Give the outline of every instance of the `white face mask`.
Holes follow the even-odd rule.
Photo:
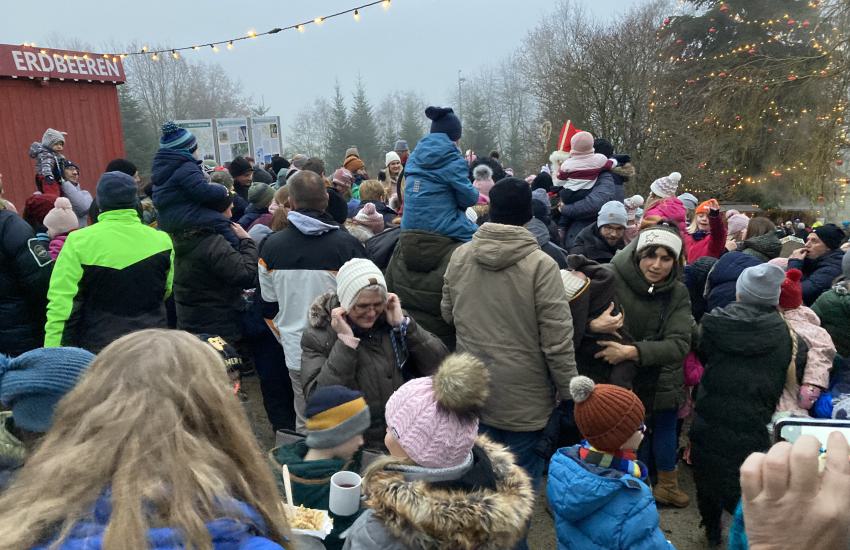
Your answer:
[[[195,159],[198,160],[202,160],[201,153],[199,149],[196,149],[192,154]]]

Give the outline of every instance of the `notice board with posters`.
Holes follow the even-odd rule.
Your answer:
[[[201,160],[214,160],[218,165],[217,156],[217,150],[215,138],[215,127],[212,119],[193,119],[189,120],[180,120],[174,121],[178,126],[187,130],[193,134],[196,138]]]
[[[221,119],[216,119],[216,132],[218,145],[219,157],[218,161],[222,164],[232,161],[236,156],[250,156],[250,152],[248,122],[248,118],[223,118]]]
[[[280,129],[280,116],[264,116],[262,117],[252,117],[250,121],[252,144],[252,155],[258,163],[270,163],[273,156],[282,152],[282,139]]]

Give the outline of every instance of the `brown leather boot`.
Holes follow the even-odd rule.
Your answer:
[[[669,472],[658,471],[657,476],[658,482],[654,488],[653,493],[657,504],[673,506],[679,508],[684,508],[688,506],[690,501],[688,495],[679,488],[678,479],[678,472],[676,470]]]

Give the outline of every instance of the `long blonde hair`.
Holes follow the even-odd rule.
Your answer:
[[[225,366],[215,350],[192,335],[179,331],[145,330],[119,338],[99,354],[77,386],[57,406],[54,424],[35,453],[31,455],[10,488],[0,498],[0,548],[26,548],[55,538],[64,539],[77,521],[89,517],[98,498],[111,488],[111,517],[103,535],[104,549],[148,547],[148,528],[170,527],[180,532],[186,548],[209,549],[213,546],[205,522],[220,517],[236,517],[250,523],[232,499],[239,499],[256,510],[265,522],[268,538],[283,544],[288,529],[274,481],[237,398],[229,390]]]

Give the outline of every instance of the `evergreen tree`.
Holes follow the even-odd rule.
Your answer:
[[[118,87],[119,104],[126,157],[136,164],[142,176],[147,176],[151,173],[152,160],[158,146],[157,130],[151,125],[138,101],[133,95],[129,84],[124,84]]]
[[[383,167],[383,152],[379,149],[377,128],[374,118],[371,105],[366,95],[362,80],[358,77],[349,121],[352,143],[358,147],[361,159],[369,167]]]
[[[687,0],[694,9],[689,14],[666,18],[658,35],[665,49],[661,55],[668,64],[650,105],[656,115],[649,130],[656,139],[654,171],[663,175],[675,169],[683,174],[683,190],[724,198],[752,196],[754,186],[764,195],[787,197],[791,193],[816,199],[830,180],[841,140],[842,122],[848,91],[848,80],[842,70],[844,52],[829,45],[837,43],[836,30],[846,35],[850,30],[837,28],[834,14],[825,14],[819,1],[781,0]]]
[[[328,127],[328,154],[325,160],[329,171],[331,166],[336,166],[341,165],[344,160],[343,156],[345,152],[352,144],[351,126],[346,105],[338,81],[334,87],[335,92],[331,102],[331,109]]]
[[[418,142],[423,136],[425,132],[423,125],[425,120],[424,109],[416,96],[412,92],[405,95],[402,106],[399,138],[407,141],[410,152],[414,150]]]
[[[463,130],[461,144],[464,150],[469,149],[475,152],[477,156],[487,156],[495,147],[495,136],[489,119],[487,107],[481,94],[474,89],[468,96],[464,104]]]

